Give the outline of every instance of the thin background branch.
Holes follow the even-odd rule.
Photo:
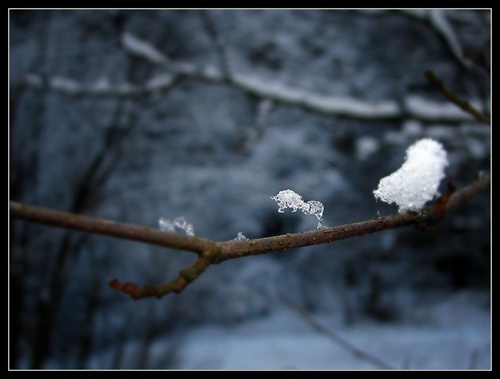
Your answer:
[[[287,297],[285,295],[281,295],[281,300],[287,307],[298,315],[316,332],[327,337],[335,343],[339,345],[343,348],[348,351],[356,357],[372,364],[381,369],[395,369],[392,366],[380,358],[356,346],[333,331],[325,327],[318,322],[303,309],[294,303]]]
[[[367,120],[389,120],[410,117],[416,120],[429,121],[464,122],[472,119],[469,113],[458,110],[450,110],[448,103],[440,104],[432,103],[432,111],[425,111],[429,104],[422,98],[411,96],[403,100],[402,107],[397,101],[390,99],[385,99],[375,102],[366,101],[362,99],[320,94],[298,88],[288,86],[278,82],[265,81],[253,75],[232,72],[229,67],[227,52],[218,35],[213,36],[222,65],[222,69],[209,65],[199,68],[190,63],[173,61],[154,46],[130,33],[124,33],[122,37],[122,46],[127,53],[138,57],[164,68],[167,72],[152,78],[142,86],[137,86],[127,83],[115,84],[99,81],[90,86],[84,86],[74,80],[61,77],[55,77],[44,80],[38,74],[30,74],[26,76],[25,83],[36,88],[47,88],[71,95],[117,97],[137,96],[169,90],[177,83],[180,78],[185,78],[213,83],[225,83],[253,96],[281,104],[300,107],[319,114],[332,115]]]
[[[449,100],[456,105],[461,109],[470,114],[474,117],[479,121],[488,125],[490,125],[491,119],[480,111],[475,108],[468,102],[462,99],[449,88],[442,80],[437,77],[433,71],[427,70],[425,74],[429,81],[435,85],[446,97]]]

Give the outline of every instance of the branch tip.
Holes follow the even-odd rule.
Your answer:
[[[122,282],[116,279],[111,279],[108,283],[109,286],[119,292],[130,295],[134,300],[141,298],[141,296],[144,291],[144,287],[140,287],[135,284],[131,282]]]

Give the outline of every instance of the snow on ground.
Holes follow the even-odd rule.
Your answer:
[[[359,322],[349,326],[341,326],[326,314],[312,314],[315,320],[325,327],[336,324],[329,329],[360,349],[383,360],[396,369],[442,369],[447,370],[490,369],[490,325],[489,310],[483,295],[480,305],[479,297],[470,292],[462,292],[435,304],[416,315],[412,322],[390,323]],[[368,370],[380,369],[368,360],[356,356],[324,334],[314,331],[304,319],[291,309],[284,308],[265,317],[239,324],[219,326],[207,325],[191,330],[187,335],[177,355],[180,359],[179,369],[252,370],[266,369],[271,370]]]

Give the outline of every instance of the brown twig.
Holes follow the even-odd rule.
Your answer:
[[[342,225],[333,227],[329,227],[292,234],[288,234],[245,241],[235,241],[217,242],[220,251],[217,256],[213,257],[214,263],[218,263],[225,260],[248,256],[264,254],[277,251],[281,251],[308,246],[329,243],[345,239],[362,236],[385,230],[393,229],[411,225],[415,223],[415,215],[407,213],[401,213],[356,223]]]
[[[212,264],[216,264],[226,260],[327,243],[366,235],[381,231],[414,225],[423,230],[433,229],[448,213],[490,186],[490,173],[481,173],[475,181],[458,191],[449,191],[442,197],[419,213],[400,213],[361,222],[297,233],[257,239],[217,242],[206,239],[155,230],[149,228],[88,217],[10,201],[10,213],[12,217],[54,226],[99,234],[194,252],[198,255],[198,260],[186,270],[181,271],[179,277],[172,281],[154,286],[139,286],[133,283],[123,282],[114,279],[109,282],[111,287],[136,299],[148,297],[161,297],[172,292],[179,293],[190,283],[196,279]]]
[[[489,74],[491,73],[491,66],[489,61],[486,56],[482,53],[478,52],[478,53],[473,52],[467,49],[463,49],[462,52],[463,56],[471,62],[481,68],[486,72]]]
[[[478,110],[469,103],[467,101],[463,100],[457,95],[440,79],[436,76],[434,72],[430,70],[426,70],[425,74],[428,80],[436,86],[446,97],[449,100],[463,110],[471,115],[479,121],[489,125],[491,121],[489,117],[482,112]]]
[[[121,282],[116,279],[109,280],[109,286],[120,292],[130,295],[133,299],[137,299],[149,297],[155,297],[160,298],[172,292],[179,293],[190,283],[199,277],[204,270],[210,265],[210,261],[207,256],[201,256],[192,266],[180,272],[179,276],[174,280],[170,282],[151,286],[139,286],[130,282]]]
[[[28,205],[12,201],[10,203],[10,215],[12,217],[49,225],[98,234],[106,235],[123,239],[138,241],[160,246],[174,248],[189,251],[200,254],[207,250],[209,246],[214,245],[214,242],[196,237],[186,236],[174,233],[164,232],[146,227],[122,223],[75,214],[57,211],[51,209]]]
[[[459,191],[454,192],[448,201],[445,206],[445,214],[457,208],[479,193],[485,190],[490,187],[491,180],[491,176],[489,171],[479,173],[475,181],[464,187]]]

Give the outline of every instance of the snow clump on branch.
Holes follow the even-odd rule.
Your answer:
[[[302,196],[301,196],[292,190],[288,189],[280,191],[276,196],[271,196],[271,199],[275,200],[279,207],[278,212],[283,213],[285,208],[291,208],[292,212],[296,212],[299,208],[305,215],[313,214],[317,217],[318,221],[318,228],[322,227],[321,221],[323,216],[324,206],[321,202],[313,200],[304,203]]]
[[[159,227],[161,231],[177,233],[183,234],[189,236],[195,236],[193,225],[187,222],[183,217],[178,217],[173,222],[164,218],[159,218]]]
[[[406,160],[400,169],[388,176],[380,180],[379,184],[377,189],[373,191],[376,198],[388,203],[396,203],[399,207],[399,212],[416,211],[422,209],[425,203],[439,195],[438,188],[440,182],[444,175],[444,170],[448,163],[447,154],[440,142],[427,138],[418,141],[407,149],[406,156]]]

